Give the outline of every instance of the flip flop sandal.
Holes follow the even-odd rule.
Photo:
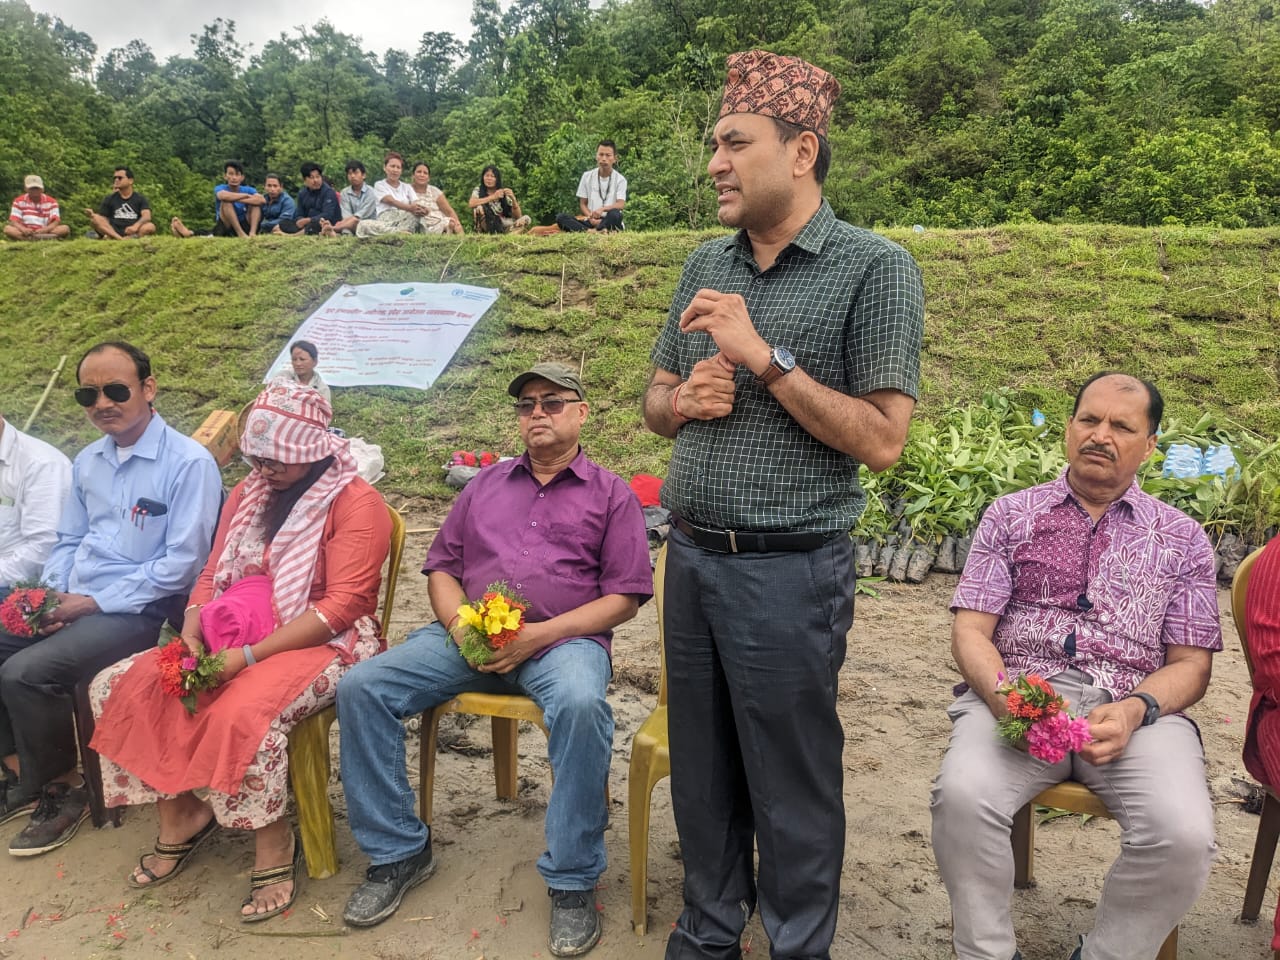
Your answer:
[[[242,923],[260,922],[279,915],[292,906],[298,894],[300,885],[298,867],[302,859],[302,847],[296,835],[293,835],[293,857],[289,864],[258,870],[252,870],[250,874],[251,894],[242,902],[242,908],[255,904],[251,892],[266,886],[292,880],[293,888],[287,901],[279,906],[263,913],[241,914],[240,918]]]
[[[196,850],[217,828],[216,820],[212,819],[186,842],[173,844],[156,842],[152,854],[156,860],[175,861],[174,868],[164,875],[158,875],[143,864],[148,853],[139,858],[138,871],[149,880],[140,883],[132,874],[126,879],[130,886],[139,889],[144,889],[163,884],[181,873]]]

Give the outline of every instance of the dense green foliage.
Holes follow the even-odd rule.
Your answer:
[[[623,475],[665,472],[671,444],[642,428],[638,404],[648,376],[648,352],[664,319],[681,266],[694,245],[714,234],[666,231],[607,236],[342,239],[319,245],[271,237],[248,243],[157,238],[125,243],[9,244],[0,248],[0,381],[7,387],[0,411],[21,426],[63,353],[70,359],[34,430],[70,452],[97,435],[71,397],[74,363],[90,343],[120,336],[150,351],[160,386],[158,408],[176,425],[191,432],[213,408],[236,409],[256,395],[262,374],[299,324],[341,283],[455,281],[499,288],[501,295],[429,392],[386,387],[334,390],[337,424],[383,446],[389,473],[382,489],[409,496],[448,497],[441,467],[456,448],[517,452],[520,442],[504,385],[531,362],[557,358],[582,366],[592,405],[583,443],[599,461]],[[1037,438],[1036,464],[1058,462],[1060,429],[1076,385],[1101,368],[1118,368],[1151,377],[1168,399],[1166,434],[1247,440],[1241,460],[1262,449],[1248,435],[1280,436],[1280,350],[1277,343],[1280,230],[1019,226],[981,231],[891,232],[921,262],[928,302],[921,402],[903,467],[878,479],[889,497],[919,497],[903,484],[926,481],[933,496],[926,535],[961,527],[973,505],[937,479],[996,490],[1009,474],[1003,439],[995,450],[989,421],[964,423],[964,410],[995,390],[1024,413],[1001,411],[997,433]],[[1193,508],[1194,512],[1238,526],[1243,515],[1235,502]],[[1042,441],[1024,422],[1032,406],[1045,411],[1050,431]],[[1246,493],[1254,514],[1271,510],[1260,487]],[[1014,464],[1012,477],[1025,479],[1031,466]],[[947,462],[965,448],[965,465]],[[966,438],[952,443],[952,426]]]
[[[473,35],[465,46],[450,33],[424,33],[416,50],[371,52],[324,21],[274,38],[239,37],[232,22],[215,20],[194,37],[191,54],[158,62],[143,38],[105,53],[72,26],[33,12],[20,0],[0,0],[0,135],[0,184],[17,194],[23,173],[39,171],[77,226],[108,189],[111,165],[130,162],[161,223],[175,213],[203,225],[210,215],[208,191],[229,156],[245,160],[253,183],[275,169],[296,189],[300,161],[318,159],[341,186],[343,161],[357,156],[377,175],[384,148],[431,161],[434,180],[458,205],[468,196],[484,163],[496,162],[536,220],[576,206],[572,192],[600,137],[619,142],[619,167],[632,183],[626,218],[631,228],[713,227],[706,144],[728,52],[753,46],[802,55],[833,71],[845,85],[830,132],[835,159],[827,190],[838,213],[854,223],[967,227],[1030,221],[1251,226],[1280,224],[1280,23],[1273,0],[798,0],[792,3],[713,0],[612,0],[594,11],[585,0],[473,0]]]

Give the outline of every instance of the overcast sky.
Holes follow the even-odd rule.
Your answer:
[[[470,35],[471,0],[434,0],[428,3],[373,3],[368,6],[349,0],[226,0],[57,0],[26,0],[31,9],[56,16],[75,29],[89,34],[97,45],[99,56],[134,39],[142,39],[162,62],[172,54],[191,55],[191,37],[218,16],[235,22],[237,40],[252,53],[260,52],[266,42],[301,25],[312,26],[324,17],[339,31],[361,38],[361,47],[380,56],[392,47],[414,54],[424,31],[451,32],[464,42]]]

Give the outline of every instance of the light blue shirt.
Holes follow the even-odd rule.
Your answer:
[[[221,476],[213,458],[199,443],[169,427],[159,414],[155,414],[123,464],[118,461],[116,441],[107,435],[82,450],[72,464],[72,486],[58,525],[58,540],[44,567],[43,580],[58,590],[91,596],[104,613],[140,613],[148,603],[176,595],[188,595],[208,556],[222,498]]]

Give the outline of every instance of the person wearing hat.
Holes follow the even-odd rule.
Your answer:
[[[15,198],[12,204],[9,220],[4,226],[4,236],[14,240],[30,240],[63,239],[69,236],[69,227],[61,222],[58,201],[44,192],[44,183],[40,176],[33,174],[24,178],[24,193]]]
[[[915,401],[923,325],[923,291],[919,269],[904,248],[837,219],[822,193],[831,155],[826,133],[839,84],[829,73],[800,59],[755,50],[731,55],[709,168],[718,199],[718,220],[738,232],[703,244],[688,258],[652,355],[653,373],[643,403],[647,427],[676,441],[660,501],[675,517],[668,551],[665,620],[673,805],[685,869],[684,910],[668,942],[667,960],[738,956],[741,931],[758,903],[774,958],[828,958],[835,929],[844,846],[843,733],[836,711],[838,677],[852,620],[856,580],[848,532],[865,506],[858,467],[885,470],[900,457]]]
[[[646,532],[640,503],[620,478],[587,459],[578,442],[589,411],[580,376],[562,363],[541,363],[516,377],[508,387],[526,453],[483,469],[462,491],[428,551],[423,570],[437,621],[409,634],[404,643],[351,670],[338,686],[339,713],[359,720],[341,725],[342,778],[352,832],[371,863],[364,882],[352,893],[343,916],[347,924],[366,928],[387,919],[399,906],[406,892],[435,872],[431,831],[417,816],[406,769],[404,720],[466,691],[526,694],[538,703],[549,731],[548,749],[554,782],[546,813],[546,847],[536,865],[551,894],[550,949],[555,956],[578,956],[595,946],[602,929],[593,891],[605,868],[606,787],[612,747],[613,717],[605,696],[611,674],[610,647],[612,628],[632,618],[653,591]],[[486,664],[474,669],[455,646],[463,630],[458,608],[500,581],[529,602],[526,625]]]

